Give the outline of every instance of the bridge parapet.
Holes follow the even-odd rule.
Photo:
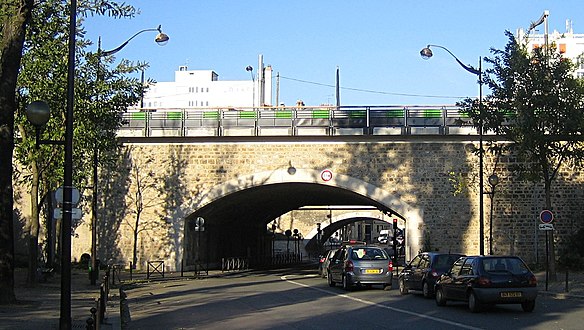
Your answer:
[[[345,135],[476,135],[477,131],[471,119],[456,106],[448,105],[436,106],[351,106],[281,107],[227,108],[174,108],[140,109],[130,111],[124,114],[124,123],[118,133],[120,137],[140,137],[239,136],[295,136],[320,135],[324,136]]]

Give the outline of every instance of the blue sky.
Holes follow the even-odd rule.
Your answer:
[[[434,48],[434,57],[423,61],[418,52],[429,43],[447,47],[464,63],[477,67],[479,57],[490,56],[490,48],[503,49],[507,41],[505,29],[515,33],[518,28],[527,29],[531,22],[538,20],[545,10],[549,10],[549,30],[564,32],[566,19],[570,19],[575,33],[584,34],[584,3],[580,0],[545,1],[537,0],[430,1],[350,0],[289,0],[285,1],[265,0],[243,1],[216,0],[196,1],[192,0],[140,1],[125,0],[142,11],[136,18],[117,20],[107,17],[88,17],[85,23],[88,38],[95,41],[101,36],[103,49],[114,49],[137,31],[162,25],[163,31],[171,37],[167,46],[158,46],[153,41],[155,34],[142,33],[116,55],[134,61],[147,61],[150,65],[145,77],[160,81],[174,81],[174,71],[186,64],[190,69],[215,70],[221,80],[250,80],[250,73],[244,69],[249,65],[257,69],[258,55],[262,54],[266,65],[272,65],[275,74],[280,73],[280,101],[290,106],[301,98],[307,106],[335,102],[335,77],[337,65],[340,70],[341,105],[424,105],[453,104],[462,97],[479,95],[476,76],[464,71],[448,53]],[[543,24],[537,30],[543,34]]]

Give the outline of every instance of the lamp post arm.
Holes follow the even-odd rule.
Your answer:
[[[435,47],[440,48],[446,51],[457,61],[459,65],[467,71],[478,76],[480,80],[481,76],[481,68],[477,69],[469,65],[467,65],[460,61],[450,50],[445,47],[438,45],[428,45],[428,49],[430,47]]]
[[[107,56],[112,55],[116,53],[122,49],[134,38],[140,34],[146,32],[151,32],[160,31],[161,27],[160,26],[157,28],[145,29],[137,32],[127,40],[119,46],[111,50],[106,51],[102,51],[100,52],[100,56]]]

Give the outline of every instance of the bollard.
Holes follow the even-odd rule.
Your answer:
[[[88,319],[88,320],[87,322],[89,327],[89,320],[92,320],[91,321],[91,328],[88,327],[87,329],[96,329],[97,327],[97,308],[93,307],[90,310],[92,317]]]
[[[569,291],[569,276],[568,272],[569,273],[568,269],[566,269],[565,280],[565,292],[568,293]]]
[[[94,322],[93,318],[89,317],[88,319],[87,317],[86,324],[86,330],[94,330]]]

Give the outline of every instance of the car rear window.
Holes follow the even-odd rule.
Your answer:
[[[486,258],[482,260],[482,265],[485,271],[492,273],[500,272],[516,274],[524,274],[530,272],[529,268],[525,264],[522,260],[518,258],[508,257],[499,257],[497,258]]]
[[[435,268],[440,269],[448,270],[460,256],[461,255],[437,255],[436,258],[434,265]]]
[[[388,256],[384,250],[377,248],[364,247],[362,248],[352,248],[351,259],[356,260],[387,260]]]

